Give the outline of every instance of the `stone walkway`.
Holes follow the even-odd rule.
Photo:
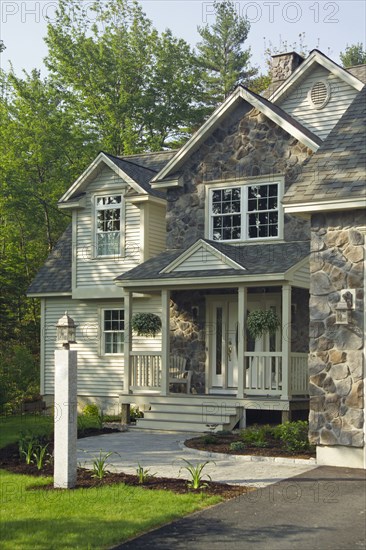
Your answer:
[[[132,430],[126,432],[97,436],[78,440],[78,463],[84,467],[90,467],[95,456],[99,456],[100,450],[113,453],[108,460],[108,468],[112,471],[136,474],[137,464],[150,469],[150,473],[165,477],[189,477],[187,472],[184,468],[184,459],[194,464],[210,460],[204,472],[210,475],[213,481],[250,486],[261,488],[308,471],[317,467],[315,461],[284,459],[273,460],[257,457],[230,456],[216,453],[211,454],[187,448],[183,445],[184,440],[199,435],[179,432],[161,432],[142,430]]]

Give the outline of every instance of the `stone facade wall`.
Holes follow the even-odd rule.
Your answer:
[[[204,393],[205,389],[205,364],[206,360],[205,339],[205,297],[198,291],[181,291],[172,293],[170,307],[170,328],[171,332],[170,345],[171,353],[183,356],[187,359],[187,369],[193,370],[192,385],[196,393]],[[198,309],[198,316],[193,315],[197,310],[192,310],[193,306]]]
[[[356,229],[365,224],[365,212],[355,211],[312,215],[312,249],[310,266],[311,272],[310,324],[310,438],[313,444],[362,447],[364,442],[363,429],[364,414],[363,361],[363,347],[364,329],[363,324],[364,306],[364,235]],[[356,289],[356,301],[350,325],[336,324],[335,308],[340,299],[341,289]]]
[[[238,110],[226,119],[191,157],[183,169],[183,178],[184,184],[182,188],[167,189],[167,248],[185,248],[200,238],[204,238],[205,210],[205,184],[211,181],[232,179],[239,181],[251,176],[266,176],[270,178],[277,174],[285,174],[285,185],[286,189],[300,171],[302,163],[311,155],[311,151],[257,110],[252,108],[248,113]],[[307,240],[309,236],[309,225],[307,221],[285,215],[285,240]]]

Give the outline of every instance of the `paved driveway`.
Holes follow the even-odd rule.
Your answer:
[[[207,460],[211,460],[204,471],[211,475],[213,481],[252,486],[260,488],[316,468],[315,462],[287,460],[289,461],[249,460],[245,457],[201,453],[183,446],[184,440],[199,434],[157,432],[137,430],[125,432],[98,436],[78,440],[78,462],[85,467],[90,467],[93,456],[99,455],[100,450],[113,453],[108,460],[110,470],[134,474],[138,465],[149,468],[151,472],[159,476],[187,478],[187,473],[183,468],[185,459],[195,464]]]

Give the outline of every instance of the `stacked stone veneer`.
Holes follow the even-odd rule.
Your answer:
[[[349,213],[336,212],[316,215],[312,217],[312,235],[310,309],[310,437],[313,444],[362,447],[364,442],[363,431],[363,409],[364,405],[363,374],[363,349],[364,329],[363,325],[364,307],[364,236],[357,228],[365,224],[364,212],[356,211]],[[356,289],[356,301],[350,325],[336,325],[335,308],[340,299],[341,289]]]
[[[167,193],[167,248],[185,248],[197,240],[204,237],[205,209],[205,185],[211,181],[222,181],[231,180],[227,185],[235,185],[235,181],[242,181],[249,177],[258,176],[266,178],[270,181],[279,174],[284,175],[286,189],[300,172],[302,164],[313,152],[278,126],[256,109],[250,109],[244,105],[237,110],[221,124],[190,158],[182,170],[182,175],[184,184],[182,188],[169,189]],[[306,221],[285,215],[285,240],[305,240],[309,238],[309,226]]]
[[[295,52],[291,52],[289,53],[285,53],[272,56],[271,69],[271,78],[272,82],[281,82],[287,79],[297,68],[304,60],[304,58]]]
[[[192,382],[192,387],[196,393],[204,393],[205,389],[205,364],[206,360],[205,339],[205,297],[198,291],[181,291],[172,293],[170,305],[170,322],[171,338],[170,345],[171,353],[185,357],[187,360],[187,368],[193,371]]]

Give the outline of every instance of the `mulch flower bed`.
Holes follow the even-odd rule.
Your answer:
[[[179,494],[185,494],[191,492],[201,492],[201,490],[194,491],[187,486],[187,481],[183,479],[169,478],[152,476],[146,480],[143,484],[139,483],[137,475],[110,472],[101,480],[92,477],[92,472],[84,468],[77,468],[77,483],[75,489],[82,489],[93,488],[123,483],[130,486],[138,486],[148,490],[169,490]],[[23,474],[40,477],[53,477],[53,464],[49,463],[45,464],[42,470],[38,470],[35,464],[27,464],[24,460],[19,457],[18,443],[14,443],[0,449],[0,468],[18,474]],[[254,488],[207,481],[207,485],[204,489],[205,494],[210,495],[216,495],[226,499],[230,499],[249,492]],[[114,432],[110,429],[94,430],[85,430],[82,436],[86,437]],[[48,485],[31,487],[30,490],[59,490],[54,488],[52,483]],[[50,442],[47,451],[53,453],[53,442]]]
[[[233,455],[250,455],[255,456],[305,459],[315,458],[316,455],[315,450],[291,452],[288,451],[283,448],[280,441],[274,438],[269,438],[267,447],[259,447],[247,445],[244,449],[236,450],[230,450],[230,444],[241,440],[238,434],[212,435],[212,438],[216,440],[213,442],[205,442],[206,436],[196,437],[185,441],[185,446],[195,449],[215,453],[223,453]]]

